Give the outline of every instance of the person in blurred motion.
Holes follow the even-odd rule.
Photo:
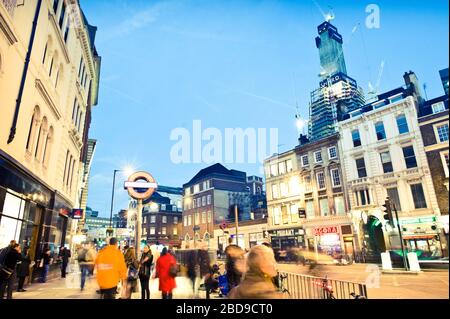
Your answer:
[[[17,268],[17,272],[18,282],[17,292],[25,292],[24,285],[26,277],[29,276],[30,268],[31,264],[30,251],[29,247],[25,247],[23,252],[22,255],[22,261],[18,264]]]
[[[210,297],[211,293],[216,292],[219,287],[219,280],[218,278],[220,274],[219,270],[219,266],[217,264],[213,264],[215,265],[209,267],[209,271],[205,278],[206,298],[206,299],[210,299]]]
[[[196,294],[196,281],[198,276],[199,278],[200,274],[200,265],[199,261],[198,250],[191,250],[188,252],[187,261],[187,275],[190,280],[192,284],[193,291],[194,297]]]
[[[52,262],[51,251],[48,246],[45,246],[44,248],[41,256],[40,267],[42,269],[41,276],[39,281],[40,283],[44,283],[46,282],[49,269],[50,265]]]
[[[124,257],[127,268],[127,285],[123,286],[122,295],[122,299],[131,299],[132,293],[136,291],[137,285],[137,281],[139,277],[139,268],[140,264],[136,257],[136,253],[134,247],[129,247],[125,253]]]
[[[226,271],[226,275],[228,283],[229,289],[230,290],[238,285],[241,281],[242,276],[245,271],[245,256],[244,258],[245,252],[239,246],[235,245],[229,245],[225,250],[226,260],[225,267]]]
[[[127,269],[124,257],[117,246],[117,239],[113,237],[109,240],[109,245],[100,251],[95,261],[95,265],[97,269],[97,281],[100,288],[101,299],[115,299],[115,295],[117,290],[118,281],[122,280],[122,287],[126,287]]]
[[[61,262],[61,277],[64,278],[66,277],[67,266],[69,261],[70,256],[71,258],[71,253],[69,249],[68,249],[64,246],[63,245],[60,249],[60,251],[58,257],[60,258]]]
[[[143,252],[140,259],[139,278],[141,286],[141,299],[150,299],[149,280],[150,280],[152,263],[153,263],[153,256],[151,251],[149,245],[145,245],[143,249]]]
[[[277,275],[276,265],[273,250],[263,245],[257,245],[252,247],[247,257],[246,263],[247,271],[244,276],[244,278],[240,284],[232,289],[228,295],[228,298],[233,299],[283,299],[283,294],[278,291],[278,290],[271,279]]]
[[[156,263],[156,268],[155,277],[159,278],[159,289],[162,294],[162,299],[172,299],[173,295],[172,294],[173,289],[176,288],[176,284],[175,280],[177,269],[177,265],[175,257],[167,252],[167,248],[165,246],[162,250],[161,254]]]
[[[93,273],[95,265],[94,265],[96,257],[96,252],[92,245],[90,243],[83,246],[85,247],[80,247],[77,253],[78,255],[78,260],[80,268],[81,274],[81,280],[80,287],[83,292],[84,289],[87,276],[88,277]]]
[[[10,244],[9,249],[5,252],[4,259],[0,268],[0,299],[4,299],[5,289],[7,294],[7,299],[12,299],[12,295],[14,282],[16,277],[16,267],[18,262],[22,260],[21,249],[20,245],[15,242]]]

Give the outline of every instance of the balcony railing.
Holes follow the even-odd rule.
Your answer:
[[[13,17],[15,8],[17,3],[17,0],[0,0],[0,3],[4,6],[6,10],[10,15],[12,17]]]

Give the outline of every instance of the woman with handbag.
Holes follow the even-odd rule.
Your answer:
[[[143,252],[140,261],[139,276],[141,287],[141,293],[142,299],[150,299],[149,281],[150,279],[151,272],[151,268],[153,261],[153,256],[149,246],[147,245],[143,248]]]
[[[159,258],[156,263],[156,270],[155,277],[159,278],[159,289],[162,294],[162,299],[172,299],[172,292],[176,285],[175,278],[177,274],[177,265],[176,260],[174,256],[168,252],[166,247],[164,247]]]
[[[136,257],[135,249],[133,247],[129,247],[126,251],[124,256],[126,265],[128,269],[128,274],[126,287],[122,287],[123,291],[122,292],[122,299],[131,299],[132,293],[136,291],[137,284],[137,280],[139,276],[139,262]]]

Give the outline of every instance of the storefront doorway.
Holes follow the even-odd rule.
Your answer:
[[[382,227],[382,223],[374,216],[369,216],[367,223],[364,227],[366,237],[368,246],[367,256],[371,256],[369,255],[376,256],[380,256],[381,253],[386,251],[386,246]]]

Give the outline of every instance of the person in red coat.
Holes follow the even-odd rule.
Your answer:
[[[172,290],[176,287],[175,276],[177,276],[173,274],[173,268],[177,267],[176,258],[168,252],[166,247],[162,250],[161,254],[156,263],[156,275],[159,279],[159,289],[162,293],[162,299],[172,299]]]

